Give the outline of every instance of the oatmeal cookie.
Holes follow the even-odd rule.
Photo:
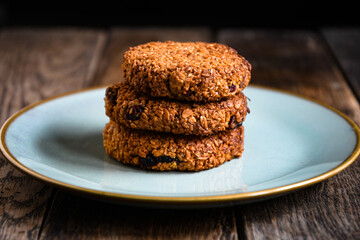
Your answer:
[[[104,127],[103,134],[104,146],[107,154],[121,162],[128,165],[138,166],[145,169],[160,171],[178,170],[181,171],[198,171],[216,167],[235,157],[240,157],[243,151],[244,129],[245,128],[241,127],[231,130],[217,133],[213,135],[203,136],[176,135],[165,133],[158,133],[147,131],[141,131],[127,128],[120,124],[111,121]]]
[[[183,43],[170,41],[164,42],[151,42],[131,48],[125,52],[123,65],[124,77],[128,83],[143,93],[157,97],[163,97],[191,101],[217,101],[223,98],[237,94],[245,88],[249,83],[251,75],[251,65],[246,59],[238,54],[237,51],[225,45],[216,43],[188,42]]]
[[[209,135],[217,132],[236,128],[242,125],[247,113],[247,101],[245,96],[242,92],[227,99],[219,102],[200,103],[163,99],[156,99],[140,94],[125,82],[109,86],[106,91],[105,103],[106,113],[112,121],[123,124],[130,128],[137,129],[141,129],[178,134],[195,135]]]

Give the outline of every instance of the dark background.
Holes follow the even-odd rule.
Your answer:
[[[347,27],[359,26],[360,12],[357,1],[290,1],[211,1],[203,2],[186,0],[182,1],[93,1],[38,1],[0,0],[0,26],[4,27],[23,26],[70,26],[99,27],[126,26],[208,26],[213,28],[226,27],[291,28]]]

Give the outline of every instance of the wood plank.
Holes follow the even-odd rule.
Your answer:
[[[97,239],[101,238],[112,239],[142,239],[146,238],[157,239],[237,239],[236,225],[233,208],[205,210],[185,210],[159,209],[123,206],[89,200],[78,197],[65,192],[59,192],[55,198],[54,205],[51,209],[41,235],[41,239]],[[115,29],[111,32],[109,41],[92,85],[100,85],[118,82],[122,79],[122,55],[128,47],[147,42],[160,40],[193,41],[211,41],[210,31],[206,29],[163,29],[153,28],[151,29]]]
[[[313,32],[256,31],[227,29],[219,32],[218,41],[232,46],[249,59],[253,66],[252,84],[253,83],[284,89],[320,100],[342,111],[359,124],[360,120],[360,108],[358,103],[331,55],[324,46],[321,37]],[[358,239],[360,235],[360,201],[359,197],[360,181],[360,160],[341,173],[321,183],[306,189],[275,199],[238,207],[236,213],[239,227],[244,229],[244,238],[254,239]]]
[[[322,33],[334,54],[336,58],[339,62],[343,71],[344,71],[352,88],[356,95],[359,101],[360,97],[360,44],[360,29],[358,28],[341,29],[335,28],[328,28],[326,29],[322,29]]]
[[[0,107],[0,124],[14,112],[27,105],[54,95],[81,88],[88,85],[89,80],[93,78],[94,71],[105,41],[105,35],[97,31],[75,30],[44,30],[17,29],[0,31]],[[0,239],[37,239],[47,206],[52,200],[51,196],[52,188],[29,177],[16,170],[2,155],[0,161]]]
[[[233,208],[218,209],[186,210],[142,208],[102,202],[76,196],[63,192],[59,192],[54,205],[51,210],[50,217],[45,226],[41,239],[195,239],[237,239],[234,214]]]

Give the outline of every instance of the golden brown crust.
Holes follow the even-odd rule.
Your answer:
[[[156,99],[139,94],[130,86],[124,82],[107,87],[105,102],[106,113],[112,121],[123,124],[134,129],[142,129],[163,132],[170,132],[175,134],[198,135],[208,135],[240,126],[245,119],[247,112],[247,102],[243,92],[219,102],[199,103],[162,99]]]
[[[235,157],[240,157],[243,151],[244,129],[242,127],[208,136],[197,136],[175,135],[163,133],[156,133],[148,131],[142,131],[130,129],[110,121],[105,127],[103,131],[104,145],[107,154],[121,162],[128,165],[138,166],[147,169],[162,171],[176,170],[183,171],[198,171],[216,167]]]
[[[131,48],[124,54],[124,60],[123,67],[125,80],[130,84],[143,93],[157,97],[163,97],[191,101],[217,101],[225,97],[231,96],[236,94],[243,90],[249,83],[251,75],[251,67],[250,63],[233,49],[225,45],[216,43],[190,42],[181,43],[179,42],[168,41],[166,42],[151,42]]]

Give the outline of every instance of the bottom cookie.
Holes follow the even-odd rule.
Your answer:
[[[103,137],[105,150],[108,155],[127,165],[138,166],[145,169],[161,171],[179,170],[180,171],[198,171],[216,167],[235,157],[240,157],[244,148],[244,130],[243,126],[232,130],[221,132],[207,136],[194,136],[176,135],[165,133],[160,133],[130,129],[110,121],[105,127],[103,131]]]

